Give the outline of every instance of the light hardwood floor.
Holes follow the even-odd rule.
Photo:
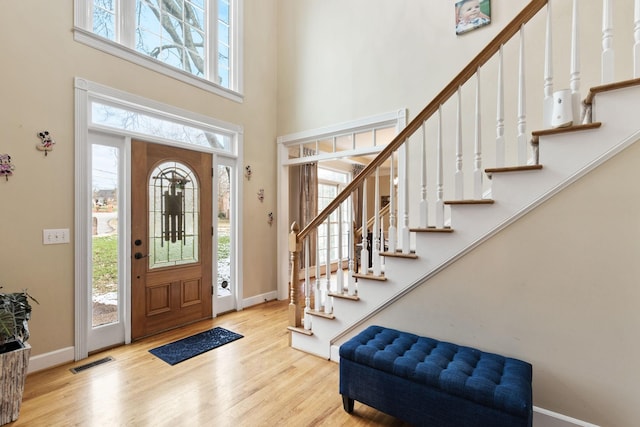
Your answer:
[[[338,364],[290,348],[288,344],[287,317],[287,301],[274,301],[198,323],[93,355],[89,359],[31,374],[27,378],[20,416],[11,426],[305,426],[405,426],[401,421],[356,402],[354,414],[343,411],[341,398],[338,392],[339,368]],[[241,334],[243,338],[173,366],[169,365],[148,352],[152,348],[214,327],[220,326]],[[107,356],[113,357],[113,361],[73,374],[70,369]]]

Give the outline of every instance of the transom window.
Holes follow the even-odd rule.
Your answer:
[[[180,73],[208,81],[216,86],[239,92],[236,32],[239,3],[243,0],[76,0],[76,31],[76,39],[98,48],[136,62],[147,61],[145,65],[155,69],[169,66],[180,71],[172,76],[184,79]]]

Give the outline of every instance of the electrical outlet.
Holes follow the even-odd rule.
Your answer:
[[[48,244],[58,244],[69,243],[69,229],[43,229],[43,244],[47,245]]]

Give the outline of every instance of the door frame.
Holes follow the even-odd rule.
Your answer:
[[[74,177],[75,193],[74,247],[75,251],[74,284],[75,313],[74,356],[75,361],[89,357],[89,335],[91,328],[91,296],[88,288],[91,281],[91,187],[91,134],[98,133],[118,138],[122,141],[121,149],[125,161],[120,184],[126,193],[125,208],[121,214],[126,224],[123,230],[123,240],[120,246],[119,260],[123,263],[121,270],[125,278],[122,306],[124,322],[124,344],[131,343],[131,209],[130,205],[131,179],[131,137],[141,139],[149,143],[163,144],[213,154],[213,168],[217,167],[221,158],[234,164],[233,168],[236,193],[233,201],[237,218],[242,218],[242,185],[243,127],[111,88],[80,78],[75,78],[75,173]],[[178,142],[165,138],[92,122],[92,102],[97,100],[130,111],[140,112],[159,118],[197,128],[207,132],[222,134],[230,138],[229,147],[218,148]],[[242,244],[242,230],[237,219],[233,231],[235,244],[233,249],[236,278],[236,310],[242,310],[243,285],[241,248]],[[217,310],[215,304],[212,308],[214,318]],[[216,264],[216,258],[212,255],[212,262]],[[211,208],[215,214],[213,204]]]

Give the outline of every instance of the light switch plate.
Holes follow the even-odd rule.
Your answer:
[[[69,243],[69,229],[43,229],[43,244],[47,245],[48,244],[58,244]]]

